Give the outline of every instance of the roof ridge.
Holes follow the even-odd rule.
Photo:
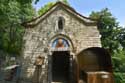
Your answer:
[[[43,16],[52,9],[57,6],[60,5],[63,7],[66,7],[76,14],[85,19],[92,20],[93,21],[97,21],[97,19],[93,19],[82,15],[79,13],[75,11],[75,9],[68,5],[61,2],[62,1],[56,1],[58,2],[54,3],[55,4],[51,7],[45,12],[39,16],[29,21],[25,22],[24,21],[21,25],[25,26],[29,24],[26,24],[34,21],[35,21],[39,18]]]

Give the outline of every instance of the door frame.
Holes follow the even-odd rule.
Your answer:
[[[53,52],[54,52],[56,51],[52,51],[48,56],[48,83],[52,83],[52,60]],[[70,51],[66,51],[69,52],[69,81],[73,80],[72,79],[73,73],[74,72],[73,69],[73,55],[74,57],[73,53],[72,55]],[[63,52],[63,51],[62,50],[62,52]],[[64,52],[65,52],[65,51],[64,50]]]

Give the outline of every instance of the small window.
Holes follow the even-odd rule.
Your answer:
[[[58,22],[58,28],[59,30],[63,30],[64,24],[64,18],[63,17],[59,17]]]

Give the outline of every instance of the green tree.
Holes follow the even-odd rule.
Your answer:
[[[49,2],[45,5],[43,6],[45,7],[40,7],[42,8],[38,11],[38,15],[42,15],[44,13],[56,3],[54,2]]]
[[[125,75],[125,68],[124,70],[125,64],[124,65],[125,61],[125,28],[119,26],[118,22],[116,20],[112,15],[110,11],[106,8],[107,9],[104,9],[98,12],[92,12],[90,15],[91,18],[99,20],[98,21],[98,28],[100,32],[101,36],[102,35],[101,39],[102,45],[104,48],[109,49],[110,54],[111,52],[113,65],[115,79],[115,83],[124,83],[125,81],[124,77]]]
[[[44,13],[49,9],[56,3],[54,2],[48,2],[47,4],[42,7],[38,10],[38,15],[42,15]],[[58,0],[56,1],[60,1],[64,3],[65,4],[69,5],[68,0]]]
[[[118,36],[118,41],[119,39],[120,44],[125,52],[125,28],[121,28],[120,30],[120,34]]]
[[[60,1],[68,5],[69,5],[69,4],[68,0],[58,0],[56,1]]]
[[[125,83],[125,77],[124,79],[125,75],[125,50],[124,49],[120,49],[116,52],[115,52],[114,56],[112,56],[113,67],[114,71],[115,83]]]
[[[114,54],[116,55],[112,56],[113,61],[114,71],[119,72],[125,72],[125,68],[124,70],[125,66],[125,50],[120,49]]]
[[[21,25],[20,25],[22,22],[30,20],[34,14],[34,10],[32,6],[32,1],[30,0],[0,0],[0,50],[1,50],[13,56],[18,55],[20,54],[22,45],[22,39],[24,31]]]
[[[114,17],[112,15],[110,11],[106,8],[98,12],[92,12],[90,15],[90,17],[94,19],[98,19],[98,28],[102,37],[101,38],[102,46],[107,49],[110,49],[108,50],[112,53],[111,54],[115,53],[113,52],[118,50],[116,49],[118,49],[120,44],[118,40],[118,37],[121,32],[121,27],[119,27],[118,23]]]

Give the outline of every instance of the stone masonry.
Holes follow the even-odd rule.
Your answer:
[[[58,3],[55,5],[48,11],[43,15],[35,20],[28,23],[26,24],[31,26],[26,26],[25,30],[24,41],[24,45],[22,49],[22,56],[20,61],[21,63],[22,68],[21,69],[21,82],[24,83],[28,83],[33,82],[33,79],[35,79],[35,66],[34,64],[36,57],[40,55],[45,57],[44,64],[42,65],[42,69],[40,75],[40,83],[48,83],[48,56],[52,53],[50,52],[51,46],[51,42],[52,42],[54,38],[63,37],[67,39],[67,40],[71,42],[71,52],[75,54],[76,54],[83,50],[87,48],[94,47],[101,47],[100,36],[99,32],[97,28],[96,24],[92,24],[92,23],[96,22],[92,20],[85,17],[83,17],[79,15],[72,9],[66,6],[66,7],[61,4],[63,3]],[[58,18],[60,17],[64,18],[63,30],[61,31],[59,31],[58,26]]]

